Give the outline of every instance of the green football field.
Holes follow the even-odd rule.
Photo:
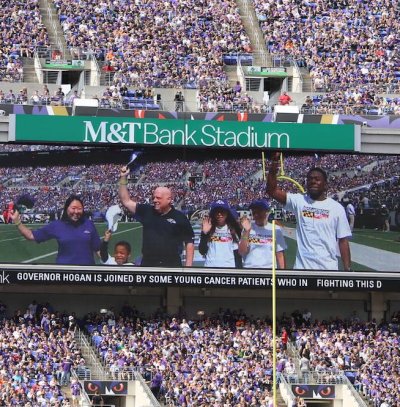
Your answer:
[[[352,258],[356,260],[351,264],[354,270],[398,271],[400,263],[400,243],[395,240],[400,236],[400,232],[385,232],[373,230],[361,229],[355,230],[351,242]],[[54,240],[39,244],[25,240],[19,233],[14,225],[0,224],[0,263],[50,264],[54,264],[57,251],[57,244]],[[109,245],[110,254],[112,254],[115,243],[121,240],[126,240],[131,244],[133,251],[131,258],[133,262],[140,254],[142,239],[142,228],[140,223],[120,223],[117,230],[113,235]],[[296,249],[296,240],[287,237],[286,242],[288,246],[286,253],[287,265],[289,269],[293,266]],[[96,226],[101,237],[103,236],[107,223],[98,223]],[[195,257],[195,266],[202,266],[202,258],[196,249]],[[194,225],[196,236],[196,248],[199,239],[200,225]],[[375,263],[377,259],[387,259],[382,267]],[[289,232],[295,226],[288,224],[283,228]],[[35,224],[27,227],[38,228],[43,225]]]
[[[57,249],[57,242],[54,240],[38,244],[34,242],[25,240],[19,233],[14,224],[10,225],[0,224],[0,262],[9,263],[50,264],[55,264]],[[118,229],[113,235],[109,244],[109,248],[112,254],[114,244],[120,240],[126,240],[131,244],[133,251],[131,260],[140,255],[142,236],[141,230],[142,228],[140,223],[123,223],[119,225]],[[101,237],[103,236],[107,226],[106,223],[99,223],[95,225]],[[26,225],[33,229],[43,226],[42,224]]]

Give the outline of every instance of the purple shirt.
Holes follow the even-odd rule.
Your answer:
[[[79,396],[81,393],[81,385],[77,382],[70,384],[70,387],[72,395],[77,396]]]
[[[82,223],[75,225],[63,220],[56,220],[43,227],[32,232],[36,242],[39,243],[52,239],[56,239],[58,244],[58,253],[56,261],[57,264],[90,265],[95,265],[94,252],[100,251],[100,237],[92,221],[85,219]]]

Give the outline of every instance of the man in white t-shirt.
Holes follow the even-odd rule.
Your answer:
[[[285,262],[284,251],[287,247],[280,226],[275,226],[275,236],[276,240],[274,249],[273,242],[273,225],[268,222],[268,218],[270,206],[267,200],[261,199],[252,202],[249,208],[252,211],[253,223],[245,216],[241,218],[242,232],[239,244],[239,253],[243,258],[243,268],[263,268],[272,269],[273,253],[275,253],[277,267],[281,269],[285,269]]]
[[[267,193],[283,205],[285,209],[291,211],[295,214],[297,222],[296,230],[297,240],[297,251],[294,269],[338,270],[337,245],[338,245],[344,269],[349,272],[351,268],[350,245],[348,240],[352,235],[345,211],[341,204],[326,196],[327,186],[327,173],[320,168],[312,168],[308,173],[306,179],[306,194],[294,194],[281,190],[277,185],[277,174],[280,161],[280,153],[274,153],[268,175],[267,184]]]

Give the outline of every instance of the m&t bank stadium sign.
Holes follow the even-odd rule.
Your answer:
[[[9,140],[19,142],[40,142],[105,145],[110,144],[123,144],[136,145],[204,147],[227,148],[246,148],[281,149],[354,151],[359,150],[360,140],[359,127],[354,125],[341,125],[285,123],[243,122],[228,121],[224,122],[205,120],[189,120],[116,118],[72,116],[10,115],[10,121]]]

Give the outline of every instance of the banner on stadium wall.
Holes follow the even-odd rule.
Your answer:
[[[85,61],[81,60],[53,60],[47,59],[43,65],[43,69],[64,69],[79,70],[84,69],[85,65]]]
[[[20,268],[0,267],[0,287],[15,284],[35,284],[70,285],[74,284],[83,285],[116,287],[121,286],[165,287],[170,286],[185,287],[254,288],[272,288],[272,277],[270,272],[250,272],[243,273],[232,271],[211,272],[203,270],[195,270],[176,271],[165,269],[154,271],[149,271],[142,268],[133,268],[134,270],[123,271],[120,267],[114,270],[102,271],[103,266],[97,267],[94,271],[66,270],[61,268],[43,269],[43,266],[35,270],[31,264],[30,268],[18,267]],[[368,275],[357,273],[348,273],[340,272],[340,277],[333,273],[323,272],[287,272],[279,271],[276,281],[278,288],[285,289],[308,290],[321,290],[328,291],[332,290],[349,291],[390,291],[394,292],[400,290],[400,279],[393,276],[389,277],[382,277],[375,274]]]
[[[204,147],[223,148],[253,148],[291,150],[299,150],[360,151],[361,143],[361,134],[359,126],[351,125],[334,125],[318,124],[248,122],[238,122],[199,120],[168,120],[149,118],[140,119],[132,118],[106,117],[18,115],[10,115],[9,140],[17,142],[64,143],[94,145],[127,144],[131,145]]]

